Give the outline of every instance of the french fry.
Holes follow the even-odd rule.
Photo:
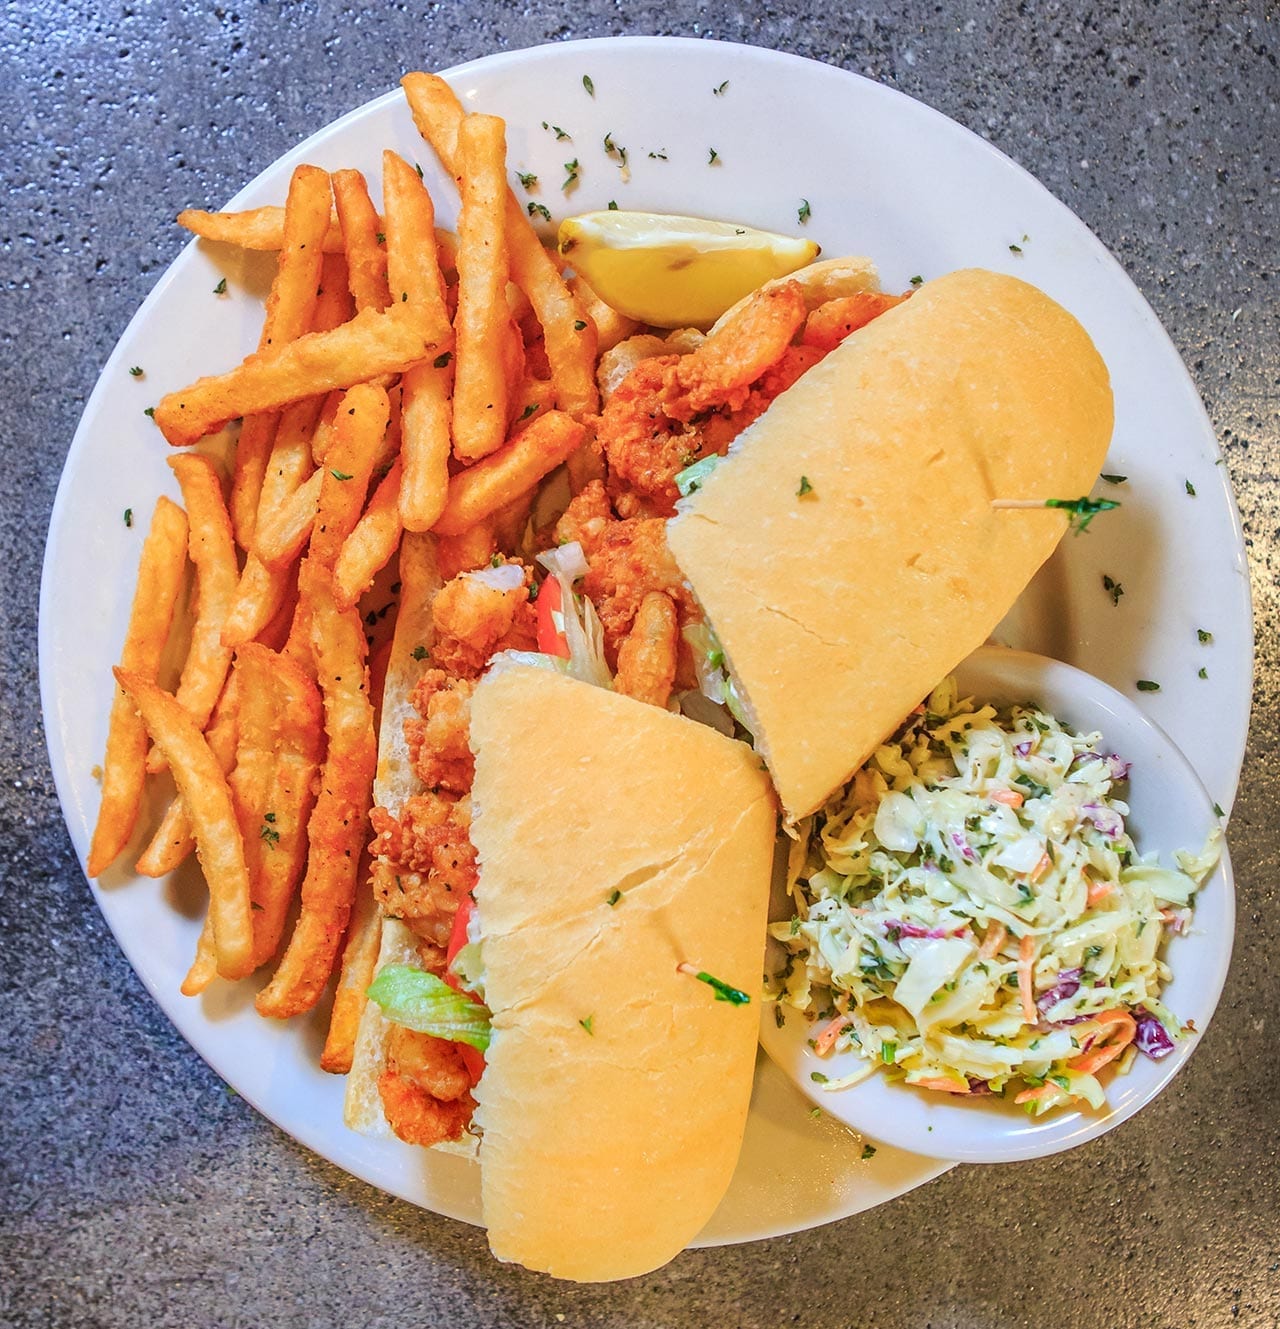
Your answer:
[[[342,396],[342,390],[335,389],[326,396],[319,420],[311,442],[312,458],[317,466],[322,465],[335,435],[337,409]]]
[[[287,566],[273,571],[254,553],[250,551],[242,570],[236,594],[223,627],[222,639],[225,646],[234,649],[257,638],[279,611],[288,594],[289,572]]]
[[[184,577],[187,556],[188,522],[181,508],[163,496],[157,502],[141,556],[137,582],[121,656],[121,668],[151,683],[156,678]],[[135,827],[143,791],[147,754],[147,731],[128,696],[117,687],[111,708],[102,781],[102,799],[86,864],[87,876],[97,877],[108,868],[129,841]]]
[[[296,663],[261,646],[249,644],[237,655],[237,672],[241,675],[242,700],[236,761],[229,782],[244,845],[253,911],[254,966],[262,965],[276,953],[284,929],[287,912],[304,869],[307,852],[307,825],[314,799],[313,785],[323,748],[322,705],[317,687]]]
[[[291,179],[285,213],[284,244],[279,254],[278,269],[267,299],[259,352],[292,342],[311,329],[321,276],[323,238],[329,222],[331,193],[328,174],[314,166],[298,165]],[[229,510],[237,538],[244,549],[252,546],[261,488],[278,420],[273,411],[245,415],[237,446]]]
[[[361,852],[366,844],[368,815],[377,755],[365,660],[366,646],[363,627],[357,610],[339,611],[332,601],[328,569],[308,558],[300,570],[300,597],[310,605],[310,649],[315,661],[324,703],[327,749],[319,784],[319,794],[308,824],[309,853],[298,921],[274,977],[256,998],[255,1006],[261,1015],[284,1019],[309,1009],[317,1002],[332,969],[352,907]]]
[[[369,587],[378,571],[390,561],[399,545],[403,529],[399,504],[403,474],[403,461],[398,458],[378,485],[365,511],[343,544],[334,568],[334,597],[340,609],[350,609]]]
[[[299,556],[311,535],[320,503],[323,471],[317,468],[263,521],[257,536],[256,553],[266,568],[278,573],[288,569]]]
[[[567,281],[569,288],[581,304],[587,317],[595,327],[597,336],[596,357],[611,349],[617,344],[639,332],[642,326],[639,322],[620,313],[604,302],[580,275],[576,275]]]
[[[186,996],[197,996],[205,990],[217,975],[217,965],[212,918],[211,914],[206,914],[197,945],[196,956],[180,987],[180,992]]]
[[[231,979],[247,976],[253,965],[253,935],[250,914],[249,882],[240,833],[226,779],[212,750],[186,710],[169,694],[140,674],[116,667],[113,671],[118,683],[137,708],[153,741],[162,749],[189,813],[199,856],[210,891],[210,907],[218,974]]]
[[[321,266],[320,288],[318,292],[311,331],[329,331],[348,321],[355,313],[354,301],[350,293],[346,258],[343,252],[332,253],[326,252]]]
[[[366,846],[359,871],[355,901],[342,956],[340,976],[336,987],[328,1032],[320,1058],[321,1069],[332,1073],[347,1074],[351,1070],[358,1028],[367,1000],[366,992],[373,980],[382,935],[382,915],[370,883],[371,860]]]
[[[280,250],[284,246],[285,211],[283,207],[272,205],[232,212],[214,212],[197,209],[185,209],[177,215],[177,222],[197,237],[254,251]],[[341,225],[336,216],[331,215],[323,240],[324,254],[342,254],[344,249]]]
[[[553,258],[546,252],[518,200],[508,187],[504,203],[510,277],[526,292],[543,329],[547,353],[557,394],[557,406],[575,416],[596,412],[599,400],[595,380],[596,334],[594,325],[565,282]],[[465,112],[451,88],[439,76],[416,72],[405,75],[401,81],[415,124],[423,138],[431,145],[447,171],[457,179],[459,172],[457,140]]]
[[[586,428],[564,412],[554,411],[534,419],[529,426],[497,452],[451,478],[445,509],[434,529],[440,535],[456,536],[496,513],[573,454],[586,438]]]
[[[400,420],[404,478],[399,492],[400,514],[408,530],[429,530],[443,508],[447,486],[451,436],[452,355],[447,353],[413,367],[402,377]],[[388,275],[392,290],[401,292],[410,304],[423,306],[431,319],[448,318],[445,289],[435,238],[433,203],[417,172],[400,156],[387,150],[383,156],[383,184],[386,221]]]
[[[232,652],[222,642],[223,626],[235,596],[239,575],[231,525],[217,471],[210,460],[195,453],[168,459],[181,488],[189,522],[189,557],[195,569],[198,611],[193,628],[190,651],[181,672],[176,698],[191,714],[200,730],[204,730],[223,691]]]
[[[176,446],[189,446],[235,417],[277,408],[309,396],[351,386],[389,373],[398,373],[425,357],[436,355],[453,343],[449,326],[425,326],[419,309],[405,305],[382,311],[364,310],[344,325],[326,332],[310,333],[289,344],[250,355],[241,365],[223,374],[201,378],[188,387],[166,395],[156,407],[154,418],[168,442]]]
[[[508,267],[503,201],[506,190],[505,155],[505,125],[496,117],[478,114],[465,117],[458,131],[459,184],[461,203],[458,225],[458,304],[455,316],[455,372],[452,423],[453,451],[461,460],[472,461],[496,451],[504,441],[508,415],[507,348],[515,336],[505,293]]]
[[[163,815],[160,824],[135,865],[135,870],[141,875],[155,878],[163,876],[176,869],[195,849],[189,817],[181,794],[175,793]],[[239,684],[233,671],[228,677],[204,735],[224,774],[229,773],[234,765],[238,732]]]
[[[313,470],[312,443],[325,401],[323,397],[311,397],[290,405],[281,412],[269,461],[263,479],[255,535],[254,550],[271,566],[280,561],[270,556],[264,548],[263,534],[270,525],[280,519],[280,511]]]
[[[328,453],[322,470],[319,506],[309,548],[310,558],[331,568],[337,560],[343,544],[357,524],[366,498],[374,464],[388,424],[390,405],[387,393],[379,385],[366,383],[352,388],[341,399],[336,416],[336,438]]]
[[[383,232],[383,224],[372,204],[364,177],[359,171],[344,169],[333,173],[333,189],[343,233],[349,286],[357,310],[386,308],[391,299],[387,276],[387,251],[379,237]]]

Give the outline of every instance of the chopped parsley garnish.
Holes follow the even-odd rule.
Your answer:
[[[618,203],[614,200],[609,200],[607,204],[607,210],[618,210]]]
[[[593,81],[589,75],[583,74],[582,81],[583,86],[589,95],[594,97],[595,91]]]
[[[490,566],[493,568],[501,567],[505,561],[502,554],[496,552],[490,556]]]
[[[713,147],[709,149],[708,165],[715,165],[719,159],[718,151]]]
[[[613,141],[611,133],[606,133],[603,140],[603,145],[606,155],[615,158],[621,166],[626,166],[628,158],[628,152],[626,148],[618,145]]]
[[[876,1147],[870,1144],[864,1144],[861,1154],[862,1160],[868,1160],[876,1155],[877,1151]]]
[[[1215,801],[1212,806],[1215,814],[1218,818],[1222,818],[1226,815],[1220,805]]]
[[[883,1063],[892,1065],[896,1062],[897,1048],[896,1042],[890,1041],[884,1041],[881,1047],[881,1056]]]
[[[280,839],[280,832],[270,824],[275,822],[275,813],[265,813],[264,818],[264,823],[259,832],[260,839],[266,843],[268,847],[273,849],[277,846]]]
[[[798,497],[802,497],[814,492],[814,487],[806,475],[801,475],[798,488],[796,492]]]
[[[668,156],[665,150],[660,150],[656,151],[651,151],[647,154],[650,159],[665,161],[668,160]]]
[[[414,660],[421,661],[429,656],[429,651],[424,645],[418,644],[411,653]]]
[[[1123,475],[1102,473],[1101,478],[1106,482],[1113,485],[1119,485],[1125,483],[1128,477]]]
[[[533,403],[526,406],[519,418],[519,422],[526,420],[535,413],[539,408],[537,403]]]
[[[149,418],[154,418],[155,412],[155,407],[149,407],[144,410],[143,414]]]
[[[445,352],[435,358],[433,362],[433,367],[439,369],[446,368],[453,358],[453,352]]]
[[[594,1016],[591,1015],[578,1021],[579,1025],[590,1035],[594,1035],[593,1024]]]
[[[527,212],[530,217],[536,216],[541,216],[544,220],[549,222],[551,219],[551,214],[548,208],[544,204],[534,201],[530,201],[527,205]]]
[[[1208,676],[1206,667],[1201,666],[1197,672],[1197,677],[1203,680],[1207,680]]]
[[[1139,691],[1146,692],[1156,692],[1160,690],[1160,684],[1154,681],[1145,679],[1141,679],[1136,681],[1136,686]]]
[[[913,275],[909,280],[909,284],[913,287],[918,287],[923,284],[923,277],[920,275]]]
[[[353,478],[353,474],[339,471],[331,468],[330,473],[334,479],[343,482],[347,481]]]
[[[823,1073],[819,1071],[814,1071],[810,1073],[810,1078],[814,1083],[825,1084],[829,1082],[828,1077]]]
[[[1021,246],[1015,243],[1010,243],[1008,247],[1011,252],[1016,255],[1019,255],[1023,253]]]
[[[573,326],[575,331],[581,331],[586,329],[587,325],[586,321],[580,319],[575,321]]]
[[[606,903],[612,907],[617,905],[623,897],[621,890],[614,888],[606,898]]]
[[[128,373],[135,378],[142,376],[144,372],[141,366],[135,366],[130,367]]]
[[[555,125],[549,125],[547,121],[542,121],[542,127],[551,131],[557,141],[571,140],[571,136],[559,126]]]
[[[386,242],[386,236],[385,232],[378,232],[376,235],[376,240],[379,245],[384,245]],[[322,294],[322,290],[317,293]]]
[[[723,96],[729,85],[729,81],[725,80],[716,87],[712,89],[713,95],[718,96]]]
[[[798,222],[803,225],[810,220],[811,214],[811,208],[808,198],[802,198],[797,212]]]
[[[562,185],[562,190],[567,193],[571,186],[575,184],[579,177],[579,169],[580,165],[579,160],[576,158],[563,164],[566,172],[566,178]]]
[[[740,990],[702,970],[696,970],[693,965],[683,961],[677,968],[679,972],[686,973],[711,987],[715,994],[715,1000],[727,1002],[736,1005],[749,1004],[751,999],[747,993]]]
[[[1213,642],[1213,633],[1203,629],[1197,629],[1197,639],[1202,644],[1208,644]]]
[[[1184,481],[1185,492],[1190,496],[1196,496],[1196,489],[1189,479]]]
[[[516,174],[521,185],[526,191],[530,190],[537,185],[538,179],[536,173],[526,173],[517,171]]]
[[[127,528],[131,528],[133,524],[133,512],[131,507],[124,510],[123,519]]]
[[[227,281],[224,276],[213,289],[213,293],[217,295],[222,295],[226,293],[227,289]]]
[[[1107,574],[1102,574],[1102,584],[1104,589],[1109,595],[1113,605],[1118,605],[1120,597],[1124,594],[1124,589],[1121,583],[1115,580]]]
[[[1117,509],[1120,505],[1117,501],[1104,499],[1093,499],[1086,496],[1072,500],[1051,498],[1045,500],[1044,506],[1065,511],[1069,517],[1069,527],[1078,534],[1083,533],[1095,517],[1102,512]]]
[[[419,179],[422,180],[424,177],[424,173],[420,164],[415,161],[415,169]]]

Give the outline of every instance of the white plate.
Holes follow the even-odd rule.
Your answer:
[[[844,1090],[825,1091],[811,1077],[816,1071],[835,1081],[865,1068],[866,1062],[853,1051],[818,1059],[810,1047],[813,1026],[792,1009],[779,1027],[772,1006],[762,1013],[761,1042],[769,1054],[813,1102],[842,1122],[873,1137],[938,1158],[969,1162],[1009,1162],[1044,1156],[1083,1144],[1116,1127],[1160,1093],[1195,1050],[1219,1000],[1230,960],[1234,930],[1234,888],[1229,856],[1224,848],[1221,861],[1197,895],[1192,928],[1169,941],[1166,957],[1174,974],[1160,998],[1181,1021],[1199,1030],[1158,1061],[1140,1055],[1126,1075],[1107,1077],[1107,1107],[1097,1110],[1066,1108],[1033,1119],[1007,1099],[992,1096],[963,1098],[916,1089],[876,1075]],[[1168,737],[1129,699],[1080,669],[1030,653],[989,646],[976,652],[955,670],[961,695],[998,703],[1034,702],[1080,733],[1101,732],[1104,752],[1115,752],[1131,765],[1127,827],[1141,854],[1158,853],[1163,864],[1173,867],[1177,848],[1198,852],[1219,821],[1194,770]]]
[[[830,254],[862,252],[878,260],[886,289],[904,289],[911,277],[976,264],[1024,275],[1071,308],[1093,334],[1115,377],[1118,427],[1107,471],[1126,473],[1125,506],[1064,546],[1006,624],[1005,640],[1078,664],[1128,692],[1138,677],[1158,680],[1163,690],[1138,698],[1187,753],[1214,798],[1228,808],[1242,759],[1251,687],[1252,645],[1247,581],[1239,522],[1211,430],[1183,366],[1149,308],[1099,242],[1033,179],[975,136],[905,96],[835,69],[760,49],[688,40],[634,38],[562,44],[488,58],[448,74],[466,105],[506,117],[511,168],[539,175],[537,198],[555,214],[619,206],[696,213],[794,232],[802,199],[811,205],[806,231]],[[104,751],[110,687],[106,664],[118,658],[144,528],[157,492],[176,494],[162,441],[142,410],[197,375],[231,366],[256,344],[265,266],[225,249],[190,245],[171,266],[124,333],[89,402],[66,463],[51,522],[41,599],[41,687],[52,767],[72,839],[83,861],[99,796],[91,772]],[[340,1123],[341,1083],[316,1069],[320,1021],[277,1027],[254,1016],[249,992],[218,989],[193,1002],[177,993],[199,929],[200,891],[188,873],[169,883],[140,880],[117,868],[92,888],[111,927],[145,985],[196,1050],[248,1100],[298,1140],[350,1172],[426,1208],[474,1222],[479,1214],[475,1171],[465,1161],[351,1135]],[[813,1226],[879,1204],[936,1175],[945,1165],[883,1147],[867,1162],[843,1128],[808,1118],[808,1104],[778,1072],[762,1064],[743,1160],[731,1191],[702,1238],[706,1244],[746,1240]],[[383,146],[420,161],[446,224],[454,211],[453,188],[416,135],[398,90],[337,121],[270,167],[232,201],[236,207],[282,202],[293,165],[358,166],[377,183]],[[630,179],[604,151],[606,132],[628,152]],[[1125,585],[1115,608],[1099,583],[1104,571]],[[564,196],[565,162],[579,160],[579,186]],[[1197,644],[1196,627],[1214,632],[1212,646]],[[543,120],[573,136],[558,141]],[[212,294],[224,274],[228,295]]]

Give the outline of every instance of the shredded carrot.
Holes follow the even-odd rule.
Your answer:
[[[1088,886],[1086,903],[1088,907],[1092,907],[1110,894],[1113,889],[1113,884],[1109,881],[1095,881],[1086,875]]]
[[[1033,869],[1028,875],[1028,881],[1032,884],[1039,882],[1051,867],[1052,863],[1047,852],[1042,855],[1040,859]]]
[[[1036,954],[1036,941],[1033,935],[1027,934],[1022,937],[1019,946],[1018,973],[1018,984],[1024,1023],[1033,1024],[1037,1022],[1038,1014],[1034,999],[1033,988],[1033,971]]]
[[[1007,930],[1004,924],[996,920],[989,924],[978,953],[980,959],[989,959],[995,956],[1003,947],[1007,939]]]
[[[968,1082],[956,1080],[946,1077],[940,1077],[913,1081],[912,1086],[936,1091],[957,1094],[967,1094],[971,1091]]]
[[[1095,1046],[1087,1053],[1068,1062],[1069,1069],[1079,1073],[1092,1075],[1118,1057],[1133,1040],[1136,1034],[1136,1022],[1128,1012],[1120,1010],[1110,1010],[1099,1013],[1094,1022],[1104,1028],[1103,1036],[1108,1040],[1100,1046]]]
[[[991,801],[1016,809],[1022,807],[1024,802],[1024,797],[1020,792],[1007,788],[990,791],[988,795]]]
[[[1040,1086],[1024,1090],[1015,1096],[1014,1104],[1021,1104],[1027,1102],[1034,1102],[1049,1098],[1061,1098],[1070,1097],[1058,1085],[1047,1083]]]
[[[816,1055],[825,1056],[833,1047],[843,1030],[852,1025],[853,1021],[848,1016],[839,1016],[831,1020],[815,1040],[813,1049]]]

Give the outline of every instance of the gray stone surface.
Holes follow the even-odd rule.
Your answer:
[[[0,643],[6,699],[0,709],[0,1322],[9,1325],[621,1325],[1096,1326],[1280,1325],[1280,970],[1274,960],[1280,941],[1280,637],[1277,626],[1280,309],[1275,272],[1280,25],[1270,0],[1096,4],[783,1],[747,9],[717,1],[351,5],[329,0],[189,6],[16,0],[0,18],[3,213],[0,399],[6,406],[0,503]],[[1250,548],[1259,641],[1253,733],[1231,830],[1239,893],[1238,957],[1215,1022],[1185,1073],[1151,1110],[1090,1148],[1036,1164],[956,1171],[888,1207],[777,1242],[687,1254],[654,1276],[606,1289],[566,1287],[490,1261],[481,1233],[395,1202],[311,1156],[229,1093],[174,1032],[116,949],[86,888],[63,828],[46,761],[38,706],[35,622],[42,543],[57,478],[78,414],[117,335],[183,241],[170,219],[187,202],[222,199],[310,131],[392,85],[405,67],[440,68],[498,49],[615,33],[673,33],[745,41],[821,58],[895,86],[976,130],[1031,170],[1095,230],[1146,294],[1188,363],[1224,445]]]

